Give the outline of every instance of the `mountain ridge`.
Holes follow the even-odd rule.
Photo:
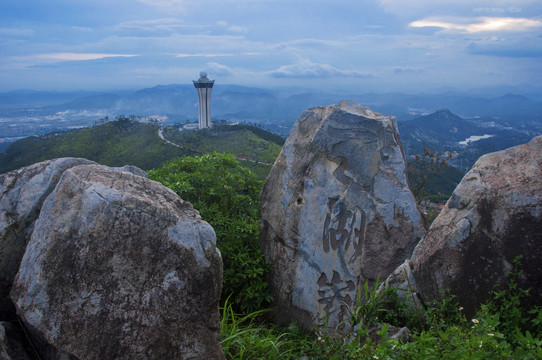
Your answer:
[[[476,118],[472,119],[465,119],[447,109],[441,109],[433,113],[415,118],[415,119],[398,123],[400,137],[408,157],[417,154],[423,154],[426,148],[433,152],[442,154],[448,152],[453,154],[453,159],[450,160],[451,164],[463,171],[467,171],[481,155],[529,142],[533,138],[541,133],[537,130],[524,127],[512,128],[508,122],[499,122],[495,119]],[[464,143],[470,138],[470,142]]]
[[[55,132],[36,137],[28,137],[11,144],[4,153],[0,154],[0,173],[12,170],[38,162],[50,159],[64,157],[82,157],[109,166],[134,165],[144,170],[160,167],[163,163],[176,157],[199,155],[214,151],[230,153],[234,155],[261,178],[264,179],[280,151],[284,139],[263,129],[248,125],[217,125],[209,129],[192,131],[179,131],[178,127],[166,127],[163,132],[166,141],[159,136],[160,127],[156,124],[143,123],[123,116],[108,122],[104,119],[91,127],[66,131]]]

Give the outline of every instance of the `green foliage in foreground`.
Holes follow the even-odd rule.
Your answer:
[[[221,335],[221,344],[227,359],[259,360],[260,359],[299,359],[303,353],[305,348],[309,345],[310,336],[308,336],[295,327],[289,330],[285,330],[265,322],[263,316],[268,310],[259,310],[243,316],[237,315],[227,300],[221,312],[221,321],[220,325]]]
[[[286,330],[265,321],[263,309],[272,301],[264,278],[268,268],[258,246],[259,232],[259,193],[261,184],[250,171],[242,167],[232,155],[212,153],[207,155],[173,160],[157,170],[149,171],[150,177],[163,183],[194,204],[201,214],[215,229],[224,262],[224,286],[223,303],[221,326],[222,345],[228,359],[312,359],[316,360],[345,359],[542,359],[542,312],[540,307],[526,307],[529,292],[518,287],[516,279],[522,276],[517,267],[507,287],[495,289],[492,295],[493,301],[483,305],[473,319],[466,318],[452,295],[429,305],[423,314],[400,303],[388,309],[384,296],[377,293],[378,281],[371,288],[367,284],[357,292],[356,304],[350,311],[350,320],[359,326],[335,336],[318,329],[309,334],[304,334],[294,326]],[[413,331],[412,341],[403,343],[387,336],[388,325],[384,325],[376,336],[368,337],[369,327],[378,322],[388,323],[396,327],[407,326]]]
[[[304,335],[294,328],[284,329],[256,322],[260,313],[251,314],[242,318],[236,318],[232,312],[224,311],[222,319],[222,344],[228,359],[311,359],[315,360],[370,359],[450,359],[542,359],[542,309],[538,306],[530,308],[524,306],[524,301],[529,295],[529,291],[520,289],[516,281],[519,272],[515,272],[506,287],[493,292],[494,300],[483,305],[474,318],[467,319],[453,296],[449,296],[441,301],[432,303],[425,311],[424,317],[417,317],[413,311],[404,312],[404,304],[387,311],[382,298],[378,298],[372,287],[365,287],[363,292],[365,297],[369,299],[366,304],[359,304],[351,311],[352,319],[361,325],[348,335],[332,336],[328,333],[317,329],[314,333]],[[392,325],[401,326],[408,325],[413,330],[412,341],[403,343],[387,336],[388,325],[384,325],[378,333],[375,341],[375,337],[367,338],[368,329],[364,324],[373,323],[378,312],[380,321],[392,322]],[[261,356],[275,344],[277,349],[271,357]],[[356,319],[358,314],[373,314],[369,317],[360,316]],[[375,309],[377,303],[379,308]]]
[[[150,178],[160,182],[174,191],[183,199],[190,202],[200,213],[201,217],[213,227],[217,236],[217,245],[221,252],[224,265],[222,300],[233,294],[231,303],[235,310],[246,313],[260,309],[269,304],[272,300],[265,277],[270,268],[265,262],[262,251],[259,247],[260,191],[262,184],[251,171],[241,166],[233,155],[213,153],[200,156],[180,158],[169,161],[160,168],[148,172]]]
[[[123,166],[128,164],[136,166],[146,170],[158,167],[167,160],[180,156],[194,154],[190,150],[178,148],[159,139],[157,125],[141,123],[119,115],[115,121],[105,122],[104,118],[100,125],[94,127],[25,138],[13,143],[0,157],[0,173],[5,172],[42,161],[62,157],[82,157],[107,166]]]

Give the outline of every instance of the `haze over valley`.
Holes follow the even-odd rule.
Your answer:
[[[265,1],[121,0],[110,2],[82,0],[77,2],[28,0],[23,2],[4,1],[0,7],[0,152],[17,138],[92,125],[103,118],[135,115],[145,121],[152,117],[163,125],[196,121],[197,99],[192,82],[203,69],[216,83],[212,97],[212,118],[219,121],[256,123],[285,137],[302,111],[312,107],[336,104],[345,99],[355,101],[385,115],[395,116],[401,123],[445,109],[467,122],[456,129],[448,120],[446,131],[454,132],[448,144],[471,140],[466,147],[487,142],[503,144],[502,138],[509,131],[507,144],[516,144],[540,133],[542,93],[542,46],[542,4],[535,0],[453,0],[373,0],[332,2],[294,1]],[[426,119],[400,129],[406,151],[418,151],[423,144],[431,145],[441,152],[444,128]]]
[[[353,100],[385,115],[397,116],[399,129],[407,155],[422,153],[426,147],[439,152],[451,151],[461,156],[451,163],[465,172],[481,154],[524,143],[542,133],[542,94],[535,92],[524,95],[504,94],[498,95],[498,89],[493,90],[494,96],[484,96],[471,92],[450,91],[434,94],[379,93],[349,94],[329,93],[297,88],[259,88],[218,84],[214,90],[212,100],[212,116],[214,121],[225,121],[231,123],[252,123],[286,137],[294,122],[302,111],[311,107],[337,103],[343,99]],[[0,93],[0,150],[5,151],[10,144],[21,138],[90,126],[106,119],[112,120],[119,115],[134,116],[142,122],[153,121],[163,125],[179,125],[197,121],[197,98],[193,86],[187,85],[163,85],[132,91],[100,92],[81,91],[65,92],[41,91],[15,91]]]

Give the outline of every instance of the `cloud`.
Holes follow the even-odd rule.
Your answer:
[[[542,46],[538,45],[533,45],[535,42],[528,42],[526,43],[507,44],[495,43],[472,43],[467,47],[467,51],[471,54],[476,55],[482,55],[509,58],[542,58]]]
[[[34,35],[34,31],[32,29],[12,28],[0,28],[0,37],[1,35],[12,36],[20,36],[27,37],[32,36]]]
[[[493,12],[504,13],[505,11],[505,9],[501,8],[475,8],[474,7],[473,12],[475,12],[482,13],[480,12],[488,13]]]
[[[418,74],[424,72],[424,70],[422,69],[413,68],[409,67],[397,67],[393,70],[395,74]]]
[[[441,28],[448,31],[454,31],[464,33],[495,32],[520,32],[542,27],[542,21],[524,18],[498,17],[481,17],[473,19],[457,18],[456,21],[446,21],[440,18],[429,18],[412,22],[408,26],[418,28],[429,27],[434,27]]]
[[[230,25],[225,21],[217,21],[217,25],[218,25],[225,28],[230,31],[234,32],[243,33],[247,33],[248,31],[248,29],[244,27],[235,25]]]
[[[186,53],[180,53],[182,54],[178,54],[175,56],[179,58],[192,57],[225,57],[234,56],[234,54],[230,53],[190,53],[192,54]]]
[[[70,27],[74,30],[84,32],[90,32],[94,31],[94,29],[90,27],[74,26]]]
[[[185,33],[184,32],[141,34],[136,34],[127,36],[115,35],[106,37],[96,42],[81,45],[81,52],[106,52],[130,54],[135,53],[141,55],[164,57],[192,58],[205,57],[238,56],[251,55],[269,51],[269,47],[264,43],[256,42],[245,39],[243,36],[233,35],[215,35],[193,31]]]
[[[253,52],[244,52],[240,53],[182,53],[175,55],[175,57],[180,58],[201,57],[225,57],[244,56],[248,56],[261,55],[261,53]]]
[[[506,13],[504,12],[517,13],[522,12],[522,9],[517,7],[511,6],[507,8],[483,7],[475,8],[471,10],[476,13]]]
[[[161,18],[157,19],[143,20],[138,20],[123,22],[115,26],[115,30],[128,31],[140,31],[157,32],[159,31],[174,32],[182,28],[203,28],[203,25],[189,25],[183,24],[180,20],[173,18]]]
[[[112,59],[137,57],[140,55],[126,54],[102,53],[84,53],[61,52],[57,53],[45,53],[33,55],[19,56],[14,56],[5,58],[3,71],[14,71],[35,68],[62,68],[86,61],[89,61],[105,59]]]
[[[218,62],[208,62],[205,67],[207,71],[207,72],[213,76],[228,76],[233,75],[233,73],[232,69],[225,65],[217,63]]]
[[[184,0],[138,0],[139,2],[158,9],[169,12],[173,11],[174,12],[182,12],[186,10],[184,4]]]
[[[314,63],[308,59],[301,59],[296,63],[282,66],[275,70],[270,72],[270,76],[277,78],[319,78],[342,77],[371,78],[375,75],[364,73],[358,71],[342,70],[327,64]]]
[[[446,13],[450,9],[457,11],[463,11],[473,9],[497,9],[516,8],[519,6],[535,5],[539,4],[539,0],[438,0],[438,6],[436,6],[435,0],[378,0],[378,2],[383,9],[389,12],[401,15],[402,14],[414,14],[424,10],[428,11],[433,9],[442,13]]]
[[[60,61],[81,61],[94,60],[106,58],[117,57],[134,57],[138,55],[130,54],[114,54],[92,53],[51,53],[49,54],[44,54],[36,55],[35,58],[47,60]]]
[[[320,49],[325,48],[342,46],[346,45],[345,41],[330,40],[324,39],[302,38],[279,43],[273,46],[275,50],[279,50],[290,49],[294,48],[297,49]]]

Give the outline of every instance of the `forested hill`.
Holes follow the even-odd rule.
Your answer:
[[[109,122],[89,128],[47,134],[37,137],[30,137],[22,139],[12,144],[4,154],[0,154],[0,172],[5,172],[45,160],[61,157],[82,157],[105,165],[112,166],[134,165],[145,170],[161,166],[162,163],[174,157],[194,154],[190,150],[182,149],[166,143],[158,136],[158,125],[136,122],[124,117],[118,117],[116,121]]]
[[[134,165],[145,170],[160,167],[164,162],[176,157],[202,154],[214,151],[233,154],[241,160],[245,159],[242,164],[254,171],[262,178],[266,176],[279,153],[285,139],[254,126],[242,125],[233,126],[221,125],[208,130],[194,131],[181,131],[176,127],[163,128],[163,133],[168,142],[160,138],[158,125],[138,122],[120,115],[115,121],[107,122],[89,128],[60,132],[56,132],[36,137],[24,138],[12,144],[0,157],[0,173],[5,172],[45,160],[61,157],[83,157],[108,166]]]

